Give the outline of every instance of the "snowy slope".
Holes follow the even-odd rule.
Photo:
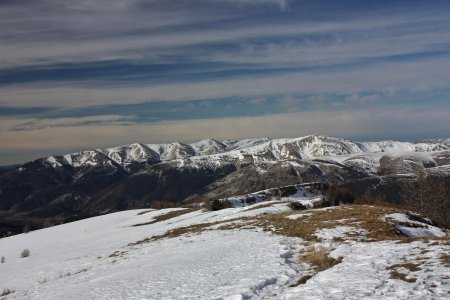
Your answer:
[[[367,230],[360,228],[361,220],[353,213],[351,219],[342,217],[333,223],[326,222],[314,232],[318,239],[313,246],[330,249],[332,256],[344,258],[337,265],[317,273],[298,254],[306,251],[308,243],[300,238],[285,236],[268,232],[263,223],[257,226],[256,220],[270,215],[306,226],[319,214],[330,214],[330,220],[353,210],[351,206],[307,210],[300,213],[291,211],[283,200],[308,201],[306,194],[302,193],[280,201],[269,201],[262,205],[225,209],[213,212],[178,209],[152,210],[132,210],[106,215],[6,238],[0,239],[0,253],[6,260],[0,267],[0,289],[10,289],[7,299],[363,299],[446,299],[450,284],[450,268],[439,259],[450,250],[447,242],[419,240],[400,243],[396,241],[364,241]],[[404,215],[390,213],[377,219],[382,227],[384,222],[407,221]],[[171,230],[181,230],[187,226],[194,229],[183,234],[174,233],[163,238],[151,240],[149,238],[167,233]],[[407,274],[406,281],[392,276],[393,269]],[[298,279],[309,274],[315,275],[304,284],[296,283]],[[405,270],[407,261],[419,265],[414,271]],[[30,257],[20,258],[21,251],[27,248],[31,253]],[[160,217],[174,213],[181,214],[165,219]],[[367,207],[367,211],[375,212],[373,207]]]
[[[6,238],[0,240],[0,255],[6,256],[6,263],[0,265],[0,288],[8,288],[16,291],[9,296],[12,299],[157,299],[204,298],[228,296],[241,293],[259,293],[266,285],[270,285],[277,281],[285,281],[295,273],[287,261],[295,247],[295,240],[266,234],[258,230],[254,231],[207,232],[198,236],[183,237],[159,241],[133,249],[127,248],[127,244],[155,235],[164,233],[168,229],[206,222],[222,221],[241,216],[255,215],[259,211],[249,212],[242,210],[225,211],[214,213],[193,212],[176,219],[147,226],[130,227],[174,210],[153,211],[142,215],[137,214],[143,210],[133,210],[93,218]],[[129,249],[125,259],[109,257],[114,252]],[[31,257],[19,258],[20,252],[26,248],[30,249]]]

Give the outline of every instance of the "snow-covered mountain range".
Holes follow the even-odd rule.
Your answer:
[[[143,144],[137,143],[104,149],[89,150],[71,154],[50,156],[25,163],[14,168],[2,169],[0,173],[0,214],[6,222],[0,233],[21,231],[25,220],[35,220],[31,227],[40,227],[45,217],[61,221],[126,209],[147,207],[159,202],[177,204],[194,202],[201,198],[216,199],[249,193],[260,190],[281,186],[311,182],[323,182],[341,184],[359,181],[356,185],[362,192],[371,185],[383,185],[380,181],[383,176],[395,176],[411,174],[421,170],[450,177],[450,139],[431,140],[418,142],[383,141],[379,142],[355,142],[344,139],[315,135],[289,139],[271,139],[267,138],[217,141],[211,139],[189,144],[178,143],[164,144]]]
[[[126,169],[136,164],[145,163],[151,164],[172,161],[180,166],[189,165],[193,167],[206,163],[219,165],[223,162],[239,162],[267,163],[285,160],[308,160],[322,158],[332,159],[338,156],[341,163],[345,155],[349,156],[362,155],[370,153],[384,154],[382,153],[401,154],[407,152],[432,152],[450,150],[450,139],[433,140],[417,142],[401,142],[391,141],[369,142],[355,142],[343,139],[316,135],[289,139],[273,139],[263,138],[255,139],[215,141],[213,138],[190,144],[177,143],[163,144],[146,144],[136,143],[109,148],[92,150],[60,156],[50,156],[42,161],[56,167],[68,165],[78,168],[104,164],[117,164]]]

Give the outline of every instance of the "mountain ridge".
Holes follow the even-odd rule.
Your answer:
[[[264,138],[220,141],[209,139],[190,144],[177,143],[163,144],[149,144],[137,143],[37,159],[0,172],[0,213],[5,221],[0,226],[0,233],[20,232],[25,222],[32,221],[32,227],[39,228],[47,217],[57,222],[128,209],[176,205],[226,197],[282,186],[312,182],[324,182],[338,185],[355,182],[352,189],[362,192],[375,186],[373,182],[387,182],[386,191],[392,190],[390,181],[376,179],[385,176],[397,177],[403,174],[413,174],[423,169],[435,174],[441,174],[450,180],[450,139],[434,140],[430,142],[400,142],[392,141],[370,142],[355,142],[345,139],[314,135],[303,137],[288,139],[272,139]],[[364,182],[363,189],[358,182]]]
[[[279,139],[260,138],[237,140],[227,140],[219,141],[212,139],[206,139],[190,144],[186,144],[177,142],[165,144],[154,144],[134,143],[101,149],[89,150],[61,155],[54,155],[34,160],[42,160],[54,166],[60,166],[66,164],[78,167],[95,164],[95,158],[101,153],[119,165],[125,168],[129,165],[146,162],[151,164],[181,159],[214,155],[229,155],[233,157],[240,157],[244,155],[261,156],[265,154],[272,156],[273,160],[290,159],[312,159],[321,157],[351,154],[381,152],[396,152],[400,151],[429,152],[443,150],[450,150],[450,139],[436,139],[413,142],[400,142],[389,140],[370,142],[360,142],[351,140],[320,135],[309,135],[304,137]]]

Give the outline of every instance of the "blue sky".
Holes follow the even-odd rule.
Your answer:
[[[135,0],[84,0],[74,1],[40,0],[0,1],[0,141],[0,164],[11,164],[43,156],[135,142],[156,143],[177,141],[190,142],[205,138],[232,139],[255,137],[295,137],[314,133],[363,140],[395,139],[410,140],[450,137],[450,1],[360,1],[230,0],[153,1]]]

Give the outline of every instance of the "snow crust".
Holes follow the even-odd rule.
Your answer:
[[[435,226],[421,222],[413,220],[405,214],[401,213],[395,213],[393,214],[386,215],[386,219],[396,222],[401,222],[401,224],[396,224],[396,228],[400,231],[407,236],[414,237],[443,237],[447,234],[441,229]],[[411,226],[407,226],[408,223]]]
[[[440,247],[432,246],[420,241],[409,243],[399,243],[392,241],[365,243],[353,241],[338,245],[330,254],[334,257],[344,257],[342,262],[329,269],[319,273],[302,285],[289,289],[284,290],[276,299],[415,299],[448,299],[448,292],[450,273],[450,269],[444,266],[438,258],[446,252]],[[416,281],[412,283],[401,280],[391,278],[389,267],[399,264],[416,261],[420,258],[424,260],[422,269],[416,272],[408,272]],[[430,285],[437,285],[434,289],[430,290]],[[421,254],[424,250],[427,254]]]
[[[1,288],[13,289],[15,293],[8,295],[12,299],[181,299],[216,298],[240,295],[245,298],[257,296],[268,286],[276,284],[285,284],[296,272],[289,262],[298,244],[297,239],[270,235],[259,230],[249,231],[211,231],[196,235],[161,240],[131,248],[127,244],[155,235],[161,234],[171,229],[196,224],[234,219],[243,216],[253,216],[271,211],[281,211],[282,207],[274,207],[264,211],[259,210],[233,209],[216,212],[207,212],[195,211],[175,218],[145,226],[132,227],[131,225],[149,221],[155,217],[179,209],[167,209],[160,211],[151,211],[141,215],[137,215],[141,210],[125,211],[88,219],[6,238],[0,240],[0,254],[5,256],[7,262],[1,265],[0,276]],[[127,250],[125,257],[109,257],[113,252]],[[30,257],[20,258],[20,252],[27,247],[31,253]]]
[[[449,251],[448,246],[420,241],[399,244],[395,241],[361,242],[354,238],[345,239],[349,233],[365,234],[354,220],[340,220],[342,225],[319,229],[314,233],[319,240],[318,246],[330,249],[332,258],[343,257],[342,262],[326,270],[316,274],[304,284],[296,286],[290,285],[305,274],[311,274],[311,267],[299,260],[298,255],[307,245],[300,239],[270,234],[257,227],[247,227],[247,229],[219,230],[220,225],[243,223],[242,218],[289,211],[286,204],[272,201],[270,206],[255,208],[250,206],[210,212],[194,211],[163,221],[143,226],[131,226],[153,220],[157,217],[183,208],[156,210],[132,210],[110,214],[0,239],[0,255],[5,256],[6,262],[0,265],[0,289],[7,288],[16,291],[7,297],[11,299],[387,299],[447,299],[450,282],[450,269],[441,262],[440,257]],[[191,225],[218,222],[226,222],[210,226],[210,230],[146,242],[146,238],[163,234],[170,230]],[[404,272],[410,278],[416,278],[415,282],[407,282],[390,277],[390,267],[409,262],[421,262],[420,270],[412,272],[399,267],[398,272]],[[402,222],[409,219],[405,214],[392,214],[385,217],[387,221]],[[308,210],[301,213],[291,214],[289,220],[312,214],[317,210]],[[26,258],[20,258],[20,252],[27,247],[32,254]],[[337,237],[345,238],[343,243],[332,241]],[[319,209],[332,212],[338,207]],[[346,221],[352,221],[350,227]]]
[[[314,235],[320,239],[325,240],[332,240],[335,238],[342,238],[346,236],[346,234],[353,232],[362,232],[361,230],[353,226],[337,226],[333,228],[323,228],[316,231]]]

